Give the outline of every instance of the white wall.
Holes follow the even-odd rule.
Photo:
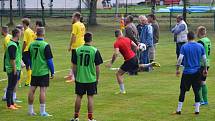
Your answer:
[[[79,4],[79,0],[53,0],[53,8],[77,8]],[[32,8],[30,9],[35,8],[33,9],[37,8],[41,8],[40,1],[41,0],[25,0],[26,5],[25,8]],[[145,0],[128,0],[128,4],[133,4],[141,2],[145,2]],[[45,9],[46,8],[49,8],[49,4],[50,0],[43,0],[44,4]],[[13,8],[18,8],[17,5],[17,0],[13,0]],[[5,8],[9,8],[9,0],[4,0],[5,2]],[[102,3],[101,5],[102,0],[98,0],[98,8],[102,8]],[[126,2],[126,0],[119,0],[120,5],[121,4],[125,4]],[[116,3],[116,0],[111,0],[111,3],[114,4]],[[86,7],[83,2],[82,4],[82,8],[85,8]],[[0,7],[1,9],[1,5]]]
[[[79,0],[54,0],[53,3],[53,8],[77,8],[79,4]],[[41,0],[25,0],[26,6],[24,7],[29,8],[41,8],[40,1]],[[49,0],[43,0],[44,4],[45,9],[46,8],[49,8]],[[18,8],[17,5],[17,0],[13,0],[13,8]],[[9,0],[5,1],[5,8],[9,8],[9,1],[7,1]],[[82,8],[85,8],[85,6],[83,2],[82,4]]]

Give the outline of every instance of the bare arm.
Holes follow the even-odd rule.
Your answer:
[[[117,56],[118,56],[120,52],[119,53],[119,48],[115,48],[114,51],[112,58],[109,64],[106,65],[106,67],[110,68],[117,58]]]
[[[23,53],[27,45],[25,41],[24,41],[22,49],[22,51]]]
[[[119,48],[115,48],[114,51],[111,62],[111,64],[113,64],[117,58],[119,54]]]
[[[180,70],[179,69],[181,65],[184,55],[182,54],[180,54],[177,62],[176,69],[176,75],[179,76],[180,74]]]
[[[136,48],[137,51],[138,49],[138,47],[132,40],[131,45]]]
[[[96,81],[98,82],[99,81],[100,69],[99,65],[97,65],[96,68]]]
[[[202,57],[202,61],[204,65],[204,69],[203,74],[205,76],[207,76],[208,72],[207,67],[207,62],[206,55],[203,55]]]
[[[76,77],[77,72],[76,74],[77,70],[76,72],[77,69],[77,65],[73,64],[72,68],[74,75],[75,79]]]
[[[71,47],[72,45],[76,40],[76,35],[72,34],[70,42],[68,49],[68,51],[71,51]]]

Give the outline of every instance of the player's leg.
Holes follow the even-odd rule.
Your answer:
[[[206,84],[206,79],[208,78],[203,75],[203,70],[202,72],[200,80],[201,78],[201,85],[199,93],[200,91],[199,95],[200,93],[200,100],[201,98],[200,102],[201,100],[201,105],[208,105],[208,88]],[[208,68],[209,70],[209,67]]]
[[[8,74],[8,84],[6,97],[7,99],[7,107],[10,109],[18,109],[18,107],[21,107],[19,106],[15,104],[14,105],[13,96],[13,92],[17,83],[17,75],[14,75],[13,71],[12,73]]]
[[[79,114],[81,106],[81,103],[83,95],[79,95],[77,94],[75,102],[75,109],[73,119],[70,120],[73,121],[79,121]]]
[[[20,89],[22,86],[23,74],[23,73],[22,69],[26,67],[23,61],[21,61],[21,66],[20,79],[18,81],[19,85],[18,86]]]
[[[200,82],[202,83],[203,80],[205,80],[205,78],[203,74],[204,67],[201,67],[200,72],[201,70]],[[202,94],[202,87],[200,87],[199,92],[200,99],[200,103],[203,104],[204,102]]]
[[[23,101],[18,100],[16,92],[17,90],[20,78],[21,71],[19,69],[17,72],[17,83],[14,90],[13,94],[13,98],[14,102],[19,103]]]
[[[49,114],[46,112],[46,103],[45,105],[46,99],[46,92],[47,88],[49,85],[49,75],[48,74],[44,76],[37,77],[38,79],[39,84],[38,82],[38,84],[40,88],[40,112],[41,116],[45,116],[45,117],[49,116],[53,116]]]
[[[93,98],[96,93],[97,95],[97,83],[96,82],[94,83],[87,84],[87,91],[88,105],[88,121],[96,121],[93,117],[93,111],[94,103]]]
[[[11,98],[13,91],[12,87],[13,89],[12,85],[13,77],[13,73],[7,74],[8,76],[8,84],[6,94],[7,103],[7,107],[10,107],[12,104],[11,100],[13,99],[11,99],[12,97]]]
[[[180,54],[180,43],[176,43],[176,52],[177,60]]]
[[[40,87],[40,112],[41,116],[53,116],[49,114],[46,112],[46,103],[45,105],[46,97],[46,93],[47,87]]]
[[[190,88],[191,83],[189,83],[190,81],[189,80],[189,76],[185,74],[182,74],[182,76],[180,86],[180,92],[178,106],[176,110],[176,114],[181,114],[182,109],[184,100],[185,98],[185,94],[187,90],[190,90],[187,88]]]
[[[66,80],[67,83],[74,82],[75,79],[74,74],[72,68],[71,66],[71,68],[68,76],[66,76],[67,82]],[[73,49],[72,48],[71,58],[71,65],[73,65],[72,62],[73,54],[72,53],[73,53],[77,50]]]
[[[148,47],[145,51],[141,52],[141,57],[140,64],[148,64],[149,62],[149,49]],[[149,71],[149,70],[148,66],[146,69],[145,67],[143,71]]]
[[[4,93],[4,94],[2,98],[2,101],[6,101],[6,100],[7,86],[6,88],[5,86]],[[6,72],[5,60],[6,56],[4,53],[4,55],[3,59],[4,57],[3,62],[3,71]]]
[[[149,48],[149,60],[151,64],[155,59],[155,50],[154,46],[150,47]]]
[[[6,96],[7,91],[7,87],[5,87],[4,90],[4,94],[2,98],[2,101],[7,101]]]
[[[34,96],[37,86],[33,86],[31,85],[28,95],[28,114],[31,116],[37,115],[36,114],[34,111],[33,104],[34,100]]]
[[[75,82],[75,87],[76,99],[75,104],[74,115],[72,119],[70,120],[73,121],[79,121],[79,113],[80,111],[82,98],[85,93],[86,95],[86,91],[87,89],[85,84],[77,82]]]
[[[27,77],[26,81],[25,82],[25,86],[30,86],[31,80],[31,75],[32,71],[31,71],[29,62],[30,62],[29,58],[28,55],[29,57],[28,52],[24,52],[23,54],[23,58],[22,59],[25,65],[26,65]]]
[[[192,82],[192,86],[195,97],[195,114],[199,114],[200,110],[199,112],[200,104],[200,100],[199,91],[201,86],[201,82],[199,81],[200,75],[199,71],[198,73],[192,75],[192,78],[190,79]]]
[[[88,120],[90,121],[94,120],[93,117],[93,95],[89,95],[87,96],[88,100]]]
[[[116,74],[117,79],[120,89],[120,93],[125,94],[126,93],[124,85],[123,76],[125,72],[126,71],[124,71],[120,68]]]
[[[202,93],[203,101],[204,101],[203,105],[208,105],[208,88],[206,84],[206,80],[204,81],[202,81],[201,90],[202,88]]]

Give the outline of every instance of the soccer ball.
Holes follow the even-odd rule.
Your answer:
[[[140,51],[141,51],[141,52],[146,50],[146,45],[144,43],[140,43],[138,46]]]

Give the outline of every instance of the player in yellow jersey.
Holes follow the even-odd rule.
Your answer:
[[[9,34],[9,31],[8,26],[3,26],[2,29],[2,36],[4,37],[3,44],[4,53],[7,47],[8,42],[9,42],[12,37],[13,36]]]
[[[5,63],[5,53],[7,46],[7,45],[12,37],[13,36],[9,34],[9,30],[8,26],[3,26],[1,30],[1,33],[4,38],[2,42],[3,47],[4,51],[3,60],[3,71],[6,72]],[[2,96],[2,100],[6,101],[6,89],[5,87],[5,92],[3,98]]]
[[[85,29],[85,25],[81,22],[81,14],[78,12],[77,12],[73,14],[72,21],[72,26],[71,39],[68,49],[68,51],[74,53],[75,49],[81,46],[85,43],[84,40]],[[65,82],[72,82],[74,81],[74,77],[72,69],[71,68],[70,73],[67,79],[69,79]]]
[[[26,18],[25,18],[23,19],[22,20],[22,24],[24,28],[24,37],[23,42],[24,40],[23,47],[23,57],[22,59],[26,66],[27,74],[27,78],[25,84],[25,86],[30,86],[31,78],[31,72],[30,65],[30,61],[28,55],[29,57],[29,50],[28,52],[30,44],[30,43],[36,39],[36,35],[35,35],[34,31],[31,30],[29,26],[30,24],[30,19]]]

